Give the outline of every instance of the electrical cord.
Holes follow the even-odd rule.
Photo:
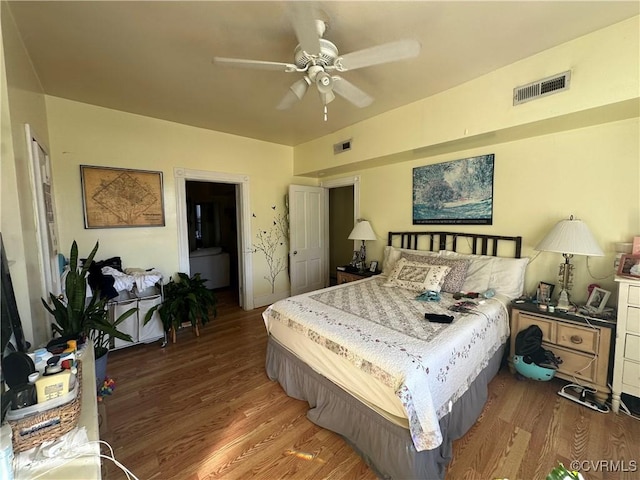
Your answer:
[[[530,257],[528,264],[530,265],[542,252],[541,251],[537,251],[533,257]]]
[[[586,264],[587,272],[589,273],[590,277],[596,280],[604,280],[614,276],[616,272],[611,272],[611,273],[607,275],[602,277],[595,277],[591,271],[589,264],[589,256],[587,256],[586,259]]]
[[[632,413],[621,398],[619,401],[619,411],[627,415],[635,420],[640,421],[640,417],[637,416]],[[613,391],[613,388],[611,384],[608,384],[609,388]]]
[[[586,394],[589,393],[593,394],[597,393],[597,389],[595,388],[583,386],[578,383],[571,383],[562,387],[558,394],[561,396],[569,398],[576,401],[590,408],[598,411],[602,413],[609,413],[610,409],[606,404],[599,404],[596,402],[586,401]],[[567,394],[565,390],[571,388],[575,391],[577,390],[579,393],[579,398],[574,398]]]
[[[32,477],[31,480],[35,480],[61,467],[62,467],[75,460],[82,457],[97,457],[110,460],[124,472],[128,480],[139,480],[129,469],[116,459],[112,447],[107,442],[100,440],[96,441],[92,441],[80,446],[80,448],[87,446],[105,444],[111,454],[107,455],[101,453],[97,454],[88,452],[75,454],[69,458],[65,457],[65,462],[55,466],[50,469]]]

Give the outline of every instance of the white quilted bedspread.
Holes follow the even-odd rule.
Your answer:
[[[383,287],[385,277],[373,277],[365,280],[346,284],[281,300],[268,308],[263,315],[266,323],[278,321],[338,355],[393,389],[404,407],[415,447],[419,451],[436,448],[442,441],[438,420],[449,411],[449,405],[462,395],[509,335],[508,314],[504,302],[495,297],[473,307],[474,313],[466,314],[448,311],[448,307],[456,303],[450,294],[443,294],[440,303],[415,301],[416,293],[395,287]],[[456,319],[450,324],[432,323],[424,319],[425,312],[453,315]]]

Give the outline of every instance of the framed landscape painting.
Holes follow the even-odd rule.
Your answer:
[[[469,224],[492,225],[494,162],[494,154],[486,155],[419,167],[413,169],[413,225],[434,224]]]

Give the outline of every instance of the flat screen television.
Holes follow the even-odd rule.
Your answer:
[[[26,352],[29,346],[25,340],[15,295],[7,258],[7,253],[2,238],[2,234],[0,231],[0,248],[2,259],[2,276],[0,280],[2,284],[0,302],[2,306],[2,331],[0,335],[2,351],[2,357],[11,351]]]
[[[12,352],[27,352],[29,345],[25,340],[21,321],[19,315],[15,296],[11,279],[5,248],[2,237],[2,233],[0,231],[0,250],[1,262],[0,293],[1,320],[0,325],[0,350],[2,358]],[[0,421],[2,421],[11,403],[10,395],[5,391],[4,382],[4,377],[0,367]]]
[[[14,291],[11,279],[6,252],[1,231],[0,233],[1,269],[1,295],[0,299],[1,309],[1,326],[0,343],[1,351],[3,356],[12,351],[26,352],[29,348],[24,336],[22,325],[19,315]]]

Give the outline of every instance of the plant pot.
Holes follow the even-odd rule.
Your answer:
[[[96,387],[96,391],[99,391],[103,384],[107,376],[107,367],[108,351],[96,359],[95,360]]]

